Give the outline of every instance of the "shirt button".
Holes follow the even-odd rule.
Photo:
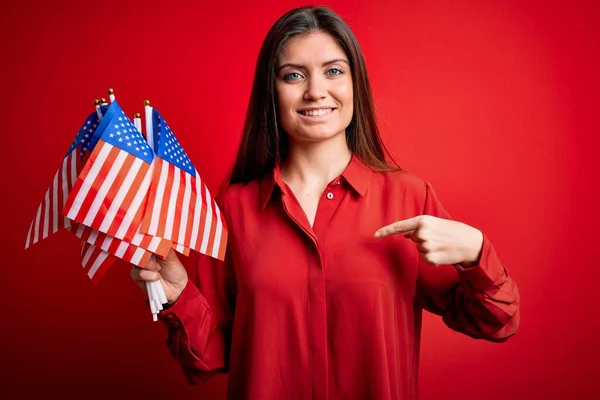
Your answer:
[[[326,198],[330,200],[333,199],[334,196],[332,192],[328,192],[330,193],[327,193]]]

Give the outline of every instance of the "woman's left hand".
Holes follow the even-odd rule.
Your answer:
[[[446,265],[459,264],[464,267],[476,266],[479,262],[483,241],[483,234],[480,230],[460,222],[427,215],[420,215],[409,219],[395,222],[376,231],[375,236],[381,238],[394,234],[402,234],[416,243],[417,249],[424,261],[436,265]]]

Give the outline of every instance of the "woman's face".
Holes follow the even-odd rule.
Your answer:
[[[344,133],[352,118],[353,112],[353,88],[349,62],[343,50],[330,35],[322,32],[316,32],[307,35],[297,36],[290,40],[279,57],[276,89],[278,98],[279,122],[292,139],[299,142],[308,142],[321,141]]]

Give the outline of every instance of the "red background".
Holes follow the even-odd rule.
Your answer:
[[[447,329],[436,316],[425,316],[420,383],[423,399],[585,399],[600,391],[597,298],[599,197],[597,176],[600,15],[595,2],[446,2],[328,1],[352,26],[364,50],[384,137],[401,166],[432,182],[441,200],[454,218],[485,230],[519,285],[522,298],[522,321],[519,333],[505,344],[493,344],[461,336]],[[305,3],[269,0],[254,4],[223,2],[80,2],[3,2],[0,14],[4,92],[1,101],[3,137],[2,256],[0,287],[2,326],[0,330],[0,397],[49,394],[85,398],[122,397],[133,394],[136,398],[223,399],[227,376],[217,376],[201,386],[190,387],[164,347],[165,329],[152,321],[143,296],[129,279],[129,266],[123,263],[112,268],[98,287],[93,285],[78,265],[78,241],[64,231],[23,252],[26,233],[36,209],[76,131],[92,108],[93,98],[105,95],[107,87],[115,88],[118,100],[128,113],[143,112],[142,101],[148,98],[161,111],[213,191],[230,166],[240,134],[259,46],[270,25],[289,8]],[[191,274],[196,255],[185,260]]]

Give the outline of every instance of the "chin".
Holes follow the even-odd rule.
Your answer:
[[[315,142],[327,140],[337,137],[345,132],[345,130],[331,129],[315,129],[303,130],[302,132],[298,132],[298,134],[292,135],[297,141],[310,142]]]

